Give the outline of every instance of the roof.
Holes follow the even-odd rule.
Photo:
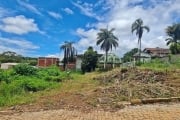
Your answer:
[[[154,57],[164,57],[168,55],[169,53],[170,55],[170,50],[165,48],[161,48],[157,47],[158,48],[146,48],[142,51],[147,53]]]
[[[170,52],[170,50],[165,48],[161,48],[157,47],[158,48],[146,48],[142,51],[146,52],[155,53],[159,53],[163,54],[164,53],[169,54]]]

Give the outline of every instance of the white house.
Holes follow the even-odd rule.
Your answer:
[[[19,63],[2,63],[1,65],[1,69],[7,69],[12,68],[12,67],[17,65]]]
[[[107,58],[107,64],[111,64],[114,66],[112,66],[114,69],[115,65],[117,65],[115,66],[120,65],[121,61],[121,60],[118,56],[113,53],[108,53]],[[102,64],[106,63],[104,62],[106,59],[105,60],[106,56],[106,55],[103,54],[100,58],[99,57],[98,63]]]
[[[151,55],[147,53],[143,52],[141,52],[141,54],[140,61],[143,62],[147,62],[151,61]],[[138,60],[139,58],[139,52],[138,52],[133,55],[133,56],[135,60]]]

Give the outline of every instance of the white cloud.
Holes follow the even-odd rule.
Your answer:
[[[0,50],[1,53],[5,51],[13,51],[17,53],[22,55],[33,52],[33,50],[35,50],[39,49],[39,46],[35,45],[31,42],[26,40],[18,39],[12,39],[8,38],[0,37],[0,43],[1,41]]]
[[[25,34],[31,32],[38,32],[42,33],[42,31],[40,31],[36,23],[34,23],[34,19],[30,19],[25,17],[26,16],[20,15],[19,16],[11,17],[7,17],[2,19],[3,24],[1,26],[0,24],[0,29],[6,32],[17,34],[22,35],[20,34]]]
[[[49,54],[44,57],[48,57],[59,58],[63,58],[63,56],[60,57],[60,53],[56,53],[54,54]],[[63,54],[62,53],[62,55],[63,55]]]
[[[23,1],[24,0],[17,0],[17,1],[19,4],[20,5],[33,12],[39,15],[42,15],[40,11],[34,6],[28,3]]]
[[[62,19],[62,16],[58,13],[50,11],[47,13],[52,17],[56,19]]]
[[[80,3],[81,2],[74,3],[76,2],[72,2],[72,4],[81,10],[82,14],[86,15],[86,16],[94,18],[100,21],[101,20],[103,20],[103,18],[97,15],[93,10],[93,5],[85,2],[84,4]]]
[[[90,46],[96,47],[94,48],[97,49],[99,48],[96,46],[97,30],[93,29],[91,29],[87,31],[83,30],[85,29],[79,28],[76,30],[76,34],[80,37],[80,41],[79,39],[78,43],[75,43],[75,47],[78,51],[78,55],[79,54],[85,53],[83,52],[87,50],[86,49]]]
[[[148,33],[144,31],[142,39],[142,48],[149,47],[168,47],[166,46],[165,37],[166,37],[165,32],[165,28],[169,25],[173,24],[174,22],[173,14],[176,13],[180,14],[180,6],[179,8],[180,1],[178,0],[165,1],[149,0],[150,3],[149,6],[141,4],[134,5],[136,4],[134,3],[142,2],[143,0],[110,0],[106,0],[106,4],[103,5],[104,8],[108,6],[110,8],[108,12],[106,13],[104,17],[105,21],[101,21],[96,23],[87,23],[86,27],[90,28],[88,29],[79,28],[75,31],[80,38],[80,39],[77,44],[79,51],[83,51],[82,47],[83,49],[87,48],[89,45],[93,45],[93,47],[97,48],[96,43],[96,38],[100,28],[111,28],[115,28],[114,34],[119,38],[119,47],[115,50],[111,51],[116,53],[117,55],[121,56],[126,52],[133,48],[138,47],[137,39],[137,35],[131,33],[131,26],[134,21],[138,18],[142,18],[144,22],[144,25],[148,25],[150,28],[150,32]],[[180,18],[180,17],[176,16],[179,20]],[[97,50],[99,51],[99,45]],[[76,5],[77,6],[80,4]],[[80,8],[83,9],[85,8]]]
[[[13,11],[9,10],[10,9],[0,7],[0,18],[6,17],[7,16],[13,14]]]
[[[64,8],[63,11],[64,11],[68,14],[72,14],[71,15],[75,13],[69,8]]]

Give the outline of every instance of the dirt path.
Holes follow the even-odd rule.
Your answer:
[[[75,110],[71,111],[63,109],[56,110],[52,110],[35,112],[29,112],[15,113],[9,114],[11,113],[0,112],[0,120],[180,120],[180,103],[173,103],[165,105],[163,104],[146,105],[138,106],[128,106],[123,109],[120,110],[115,112],[108,112],[99,110],[95,110],[91,112],[86,113]]]

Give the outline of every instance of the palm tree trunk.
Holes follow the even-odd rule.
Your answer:
[[[66,56],[66,49],[64,49],[64,59],[63,64],[63,68],[65,71],[65,67],[66,65],[65,66]]]
[[[141,62],[141,39],[139,39],[139,62]]]
[[[107,56],[108,52],[106,51],[105,55],[104,64],[104,69],[106,69],[107,60]]]
[[[106,56],[104,56],[104,69],[106,68],[106,64],[105,66],[106,62],[105,64],[106,58]]]

